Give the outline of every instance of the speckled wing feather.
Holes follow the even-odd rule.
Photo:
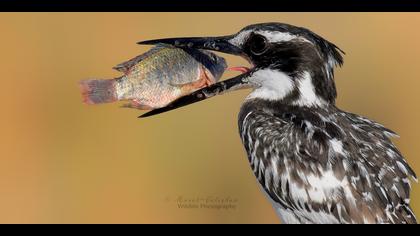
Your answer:
[[[244,104],[241,110],[239,122],[240,132],[252,169],[262,187],[272,200],[281,219],[288,223],[417,223],[409,205],[410,183],[409,178],[416,176],[389,138],[394,133],[379,124],[359,116],[343,112],[334,107],[333,112],[320,109],[315,111],[306,109],[296,109],[286,106],[281,109],[268,109],[277,104],[254,104],[263,101],[253,101]],[[254,107],[265,107],[259,110]]]

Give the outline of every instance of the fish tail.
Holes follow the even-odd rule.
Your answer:
[[[87,80],[83,80],[79,83],[84,104],[95,104],[108,103],[113,102],[118,100],[116,92],[116,83],[117,79],[100,80],[94,79],[89,79]]]

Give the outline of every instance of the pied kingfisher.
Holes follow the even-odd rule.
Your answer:
[[[391,140],[396,134],[380,124],[361,116],[343,111],[335,105],[337,93],[334,81],[334,68],[343,64],[342,52],[338,47],[308,29],[281,23],[265,23],[247,26],[234,35],[215,37],[171,38],[145,41],[139,44],[151,44],[162,43],[185,47],[212,50],[242,56],[250,62],[253,68],[237,67],[233,68],[242,71],[240,75],[200,90],[192,94],[181,98],[167,107],[149,112],[142,116],[149,116],[190,104],[223,93],[242,88],[253,88],[241,108],[238,121],[240,134],[252,169],[262,188],[268,196],[282,222],[287,223],[416,223],[415,216],[409,205],[410,199],[410,178],[416,179],[415,174]]]

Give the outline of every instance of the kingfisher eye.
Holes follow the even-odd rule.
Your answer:
[[[253,54],[258,55],[260,55],[264,53],[268,47],[268,43],[267,39],[264,36],[256,34],[254,35],[252,35],[250,39],[250,50]]]

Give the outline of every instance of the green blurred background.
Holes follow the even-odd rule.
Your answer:
[[[338,104],[343,109],[366,116],[380,122],[399,133],[402,138],[394,140],[415,170],[420,173],[419,145],[420,133],[419,89],[420,83],[419,57],[420,53],[420,14],[416,13],[0,13],[1,42],[0,47],[1,91],[2,111],[0,117],[0,223],[279,223],[270,205],[261,192],[251,171],[237,132],[237,115],[241,102],[249,91],[242,91],[218,97],[175,111],[148,119],[137,119],[140,111],[119,108],[119,104],[89,106],[82,104],[78,86],[78,80],[92,77],[113,78],[120,74],[110,69],[115,65],[146,51],[149,47],[136,45],[137,41],[156,38],[179,36],[207,36],[232,34],[248,24],[272,21],[284,22],[309,28],[341,47],[346,52],[344,68],[336,70],[336,80],[339,93]],[[233,199],[235,207],[230,209],[179,208],[178,202],[194,203],[198,199]],[[419,185],[413,184],[412,204],[416,213],[420,211]],[[244,60],[227,56],[230,65],[244,65]],[[235,75],[229,71],[223,78]]]

